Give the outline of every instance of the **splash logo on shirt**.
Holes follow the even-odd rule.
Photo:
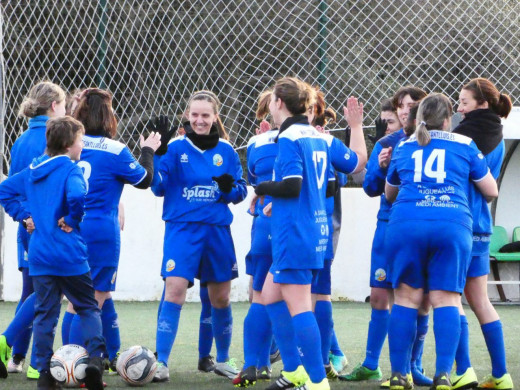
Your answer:
[[[386,272],[384,269],[380,268],[375,271],[375,279],[380,282],[386,280]]]
[[[199,202],[210,202],[215,200],[215,194],[218,188],[218,184],[214,182],[214,185],[204,186],[200,185],[194,186],[190,188],[185,187],[183,190],[182,197],[187,199],[186,200],[190,202],[196,201]]]
[[[166,271],[169,272],[170,272],[175,269],[175,261],[173,259],[169,259],[166,264]]]
[[[216,166],[220,167],[223,163],[223,159],[221,155],[219,154],[215,154],[213,157],[213,164]]]
[[[187,163],[188,161],[188,155],[185,153],[183,153],[180,158],[180,162],[183,163]]]

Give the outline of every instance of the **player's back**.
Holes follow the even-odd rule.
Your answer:
[[[409,219],[422,219],[429,220],[446,219],[456,221],[471,227],[472,221],[467,196],[470,183],[470,179],[477,181],[483,178],[487,174],[488,169],[483,156],[470,138],[457,134],[442,131],[430,130],[431,141],[428,145],[420,146],[415,135],[401,142],[395,151],[388,174],[388,182],[393,185],[400,183],[399,193],[392,209],[390,220]]]

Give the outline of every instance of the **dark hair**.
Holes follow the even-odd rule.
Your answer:
[[[206,90],[202,90],[196,92],[192,94],[188,102],[188,111],[193,101],[198,100],[206,101],[212,104],[214,112],[217,116],[216,125],[219,135],[219,138],[226,139],[224,140],[229,140],[229,136],[219,116],[218,116],[221,104],[216,94],[210,91]]]
[[[429,144],[431,140],[431,137],[428,130],[442,130],[443,126],[445,120],[451,118],[452,114],[452,105],[448,97],[440,93],[433,93],[422,99],[418,107],[416,122],[416,128],[415,132],[419,145],[424,146]]]
[[[327,123],[336,121],[336,112],[331,108],[326,106],[326,104],[323,92],[319,90],[319,87],[315,87],[316,94],[315,98],[314,111],[314,118],[312,124],[314,126],[319,126],[323,127],[327,125]]]
[[[512,108],[512,103],[510,97],[507,95],[500,93],[494,84],[490,80],[483,78],[475,78],[465,85],[464,84],[463,89],[470,91],[477,102],[480,105],[487,101],[490,109],[500,117],[507,118]]]
[[[315,103],[316,93],[314,89],[308,84],[294,77],[284,77],[277,81],[273,89],[274,97],[281,99],[284,103],[288,111],[293,115],[305,114],[311,106]]]
[[[383,99],[381,103],[381,107],[380,112],[390,111],[395,113],[396,111],[393,104],[392,99],[386,98],[387,99]]]
[[[32,87],[20,106],[18,115],[30,118],[41,115],[45,115],[51,107],[54,101],[61,103],[66,97],[66,95],[62,88],[55,84],[49,81],[41,81]]]
[[[66,154],[68,148],[74,144],[78,132],[84,133],[84,127],[82,123],[75,119],[69,116],[65,116],[63,117],[48,119],[46,126],[46,154],[51,157],[59,155]]]
[[[395,111],[402,104],[402,100],[408,95],[416,102],[422,99],[427,96],[426,92],[420,88],[412,86],[406,86],[398,89],[398,90],[394,95],[392,99],[392,104]]]
[[[86,135],[98,135],[113,139],[117,133],[117,121],[113,112],[112,105],[112,94],[108,91],[97,88],[89,88],[81,93],[79,102],[74,112],[73,117],[81,122],[84,126]]]
[[[416,119],[419,105],[414,105],[410,110],[408,117],[407,122],[403,130],[408,137],[414,134],[416,126]]]

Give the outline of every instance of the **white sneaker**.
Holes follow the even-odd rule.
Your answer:
[[[162,362],[158,362],[157,366],[157,370],[154,376],[153,381],[154,382],[165,382],[169,381],[169,371],[168,367],[163,364]]]
[[[23,371],[23,367],[25,360],[23,358],[17,362],[11,357],[12,358],[8,361],[8,365],[7,369],[8,373],[20,373]]]
[[[217,362],[215,365],[214,371],[217,375],[226,377],[231,380],[235,378],[239,372],[239,371],[236,364],[236,361],[233,357],[226,362]]]

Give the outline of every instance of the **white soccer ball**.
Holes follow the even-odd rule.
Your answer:
[[[125,382],[132,386],[142,386],[151,382],[157,370],[157,361],[153,353],[148,348],[141,346],[133,346],[120,354],[117,360],[116,367],[118,373]]]
[[[54,354],[51,359],[50,366],[50,371],[52,375],[60,385],[67,387],[77,387],[85,380],[85,370],[89,362],[89,355],[86,349],[78,345],[70,344],[60,347]]]

